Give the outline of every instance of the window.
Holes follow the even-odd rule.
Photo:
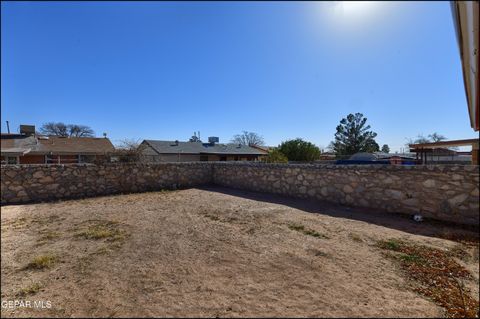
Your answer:
[[[58,157],[55,155],[46,155],[46,163],[49,164],[54,164],[58,163]]]
[[[208,161],[208,155],[200,155],[200,161]]]
[[[17,164],[17,157],[7,157],[7,164]]]
[[[96,156],[94,155],[79,155],[79,163],[94,163],[96,158]]]

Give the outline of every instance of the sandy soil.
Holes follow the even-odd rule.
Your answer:
[[[260,194],[216,188],[112,196],[52,203],[1,207],[1,302],[12,300],[51,301],[51,309],[22,307],[14,309],[2,308],[2,317],[38,316],[81,316],[147,317],[154,316],[211,317],[272,317],[437,317],[443,315],[443,309],[407,288],[408,284],[400,269],[375,246],[376,240],[397,238],[445,249],[455,248],[458,243],[436,237],[439,233],[465,231],[431,223],[417,224],[405,217]],[[110,223],[121,236],[115,240],[78,237],[79,232],[97,223]],[[49,269],[23,269],[37,255],[53,255],[57,260]],[[476,279],[467,285],[478,295],[478,261],[465,264]],[[322,235],[317,238],[292,229],[288,225],[301,225]],[[39,291],[21,296],[19,291],[39,284]]]

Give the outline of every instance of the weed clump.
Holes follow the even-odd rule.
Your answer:
[[[57,261],[57,257],[56,257],[52,255],[49,254],[45,255],[41,255],[36,257],[30,262],[26,265],[24,269],[35,269],[39,270],[41,269],[50,268]]]
[[[431,299],[439,305],[445,308],[447,317],[455,318],[472,317],[479,317],[479,303],[469,295],[467,290],[463,284],[463,279],[470,279],[471,275],[464,267],[460,265],[446,252],[426,246],[412,244],[402,241],[394,239],[384,240],[377,243],[378,247],[395,252],[397,254],[391,255],[395,260],[399,261],[408,278],[414,283],[413,290]]]
[[[327,236],[319,233],[314,230],[308,229],[305,228],[305,226],[296,224],[290,224],[292,225],[288,225],[288,228],[292,230],[300,232],[306,235],[318,238],[328,238]]]
[[[81,237],[85,239],[100,240],[105,239],[109,241],[119,241],[124,240],[126,235],[124,231],[120,230],[117,222],[107,221],[97,221],[97,222],[76,234],[76,237]]]
[[[37,283],[35,283],[29,287],[23,288],[15,295],[18,297],[25,297],[29,295],[33,295],[37,293],[41,289],[41,285]]]

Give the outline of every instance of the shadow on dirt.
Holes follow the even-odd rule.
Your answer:
[[[430,219],[425,219],[421,222],[414,221],[411,216],[405,214],[395,213],[391,213],[376,209],[372,209],[344,206],[323,201],[319,201],[287,197],[279,195],[234,189],[230,188],[215,186],[206,186],[198,189],[259,201],[284,205],[310,213],[327,215],[332,217],[343,218],[365,222],[417,235],[456,240],[464,240],[479,243],[478,225],[474,226],[454,224]]]

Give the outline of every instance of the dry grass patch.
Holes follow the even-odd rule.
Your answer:
[[[28,226],[28,222],[27,218],[23,217],[19,218],[18,218],[8,223],[6,223],[3,225],[6,229],[11,228],[15,230],[21,229],[27,226]]]
[[[16,296],[19,297],[25,297],[29,295],[33,295],[40,291],[40,290],[42,287],[40,284],[36,283],[32,284],[32,285],[25,288],[19,289],[21,290],[17,292]]]
[[[452,255],[443,251],[422,245],[415,245],[399,240],[391,239],[384,241],[379,241],[377,246],[383,249],[388,250],[395,253],[388,255],[399,262],[406,275],[414,284],[413,290],[425,296],[430,298],[439,305],[445,308],[447,317],[457,318],[472,317],[478,317],[479,313],[479,303],[467,293],[469,293],[463,284],[463,280],[472,278],[471,274],[454,260]]]
[[[350,233],[349,236],[353,241],[358,242],[363,242],[363,240],[359,235],[352,233]]]
[[[105,240],[113,242],[118,241],[123,241],[127,236],[127,231],[120,229],[119,222],[109,221],[97,220],[95,221],[89,221],[91,224],[87,226],[87,227],[76,233],[75,237],[80,237],[85,239],[98,240]]]
[[[95,241],[102,246],[90,245],[91,251],[78,259],[76,264],[77,268],[81,274],[87,274],[91,271],[90,266],[98,256],[106,255],[122,247],[125,241],[130,235],[126,230],[122,229],[122,224],[116,221],[100,220],[94,219],[96,220],[90,220],[80,223],[80,226],[71,230],[75,232],[74,238],[83,239]]]
[[[331,257],[331,255],[325,252],[318,249],[308,249],[307,251],[311,254],[317,257]]]
[[[329,237],[325,235],[319,233],[314,230],[309,229],[305,228],[305,226],[298,224],[291,224],[287,226],[289,229],[300,232],[306,235],[319,238],[324,238],[328,239]]]
[[[34,223],[40,225],[49,225],[60,222],[60,221],[65,220],[65,217],[61,217],[58,215],[50,215],[46,216],[37,216],[37,217],[32,219],[32,223]]]
[[[54,264],[57,262],[57,257],[53,255],[49,254],[45,254],[47,255],[41,255],[36,257],[23,268],[27,270],[30,269],[35,269],[39,270],[40,269],[49,268]]]
[[[247,222],[239,220],[240,219],[236,216],[232,216],[232,214],[229,214],[225,212],[222,214],[220,211],[218,215],[210,213],[201,213],[204,217],[209,219],[212,221],[217,221],[223,223],[243,224],[246,224]]]
[[[38,241],[41,242],[46,242],[55,239],[59,238],[61,234],[59,232],[53,231],[44,231],[40,233],[42,234]]]
[[[209,219],[213,221],[219,221],[220,218],[218,216],[209,214],[205,214],[204,216]]]

